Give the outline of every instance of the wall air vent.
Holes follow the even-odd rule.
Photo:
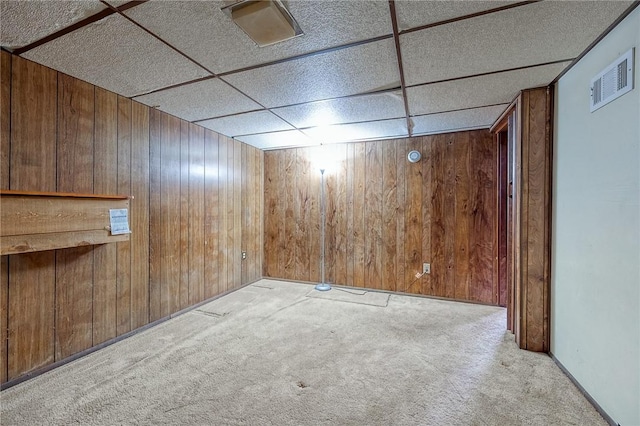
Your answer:
[[[633,89],[633,75],[634,49],[632,48],[613,62],[591,80],[591,84],[590,111],[593,112],[598,109]]]

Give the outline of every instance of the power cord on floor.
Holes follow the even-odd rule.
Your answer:
[[[421,272],[423,273],[416,273],[415,278],[403,291],[404,292],[408,292],[411,288],[418,280],[424,276],[426,272]],[[364,295],[368,292],[366,291],[360,292],[356,292],[341,288],[335,287],[332,289],[337,290],[345,292],[351,294],[356,295],[360,295],[360,296]]]
[[[345,292],[350,294],[357,295],[361,296],[366,294],[368,292],[366,291],[361,292],[349,291],[349,290],[336,287],[333,287],[334,290],[337,290]]]
[[[414,284],[421,278],[425,275],[425,272],[421,272],[423,273],[416,273],[415,277],[416,277],[407,287],[404,291],[405,292],[409,292],[409,291]]]

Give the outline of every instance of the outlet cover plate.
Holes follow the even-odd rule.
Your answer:
[[[423,263],[423,274],[430,274],[430,264],[428,263]]]

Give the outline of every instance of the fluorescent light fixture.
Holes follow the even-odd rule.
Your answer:
[[[293,17],[279,0],[242,0],[222,8],[225,13],[230,16],[234,23],[244,31],[258,46],[263,47],[268,46],[304,34]]]

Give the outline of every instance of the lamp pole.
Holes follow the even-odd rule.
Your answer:
[[[321,256],[320,260],[321,276],[321,282],[315,286],[315,289],[319,291],[327,291],[331,290],[331,285],[325,282],[325,217],[326,211],[325,198],[324,177],[325,169],[321,167],[320,171],[321,175]]]

